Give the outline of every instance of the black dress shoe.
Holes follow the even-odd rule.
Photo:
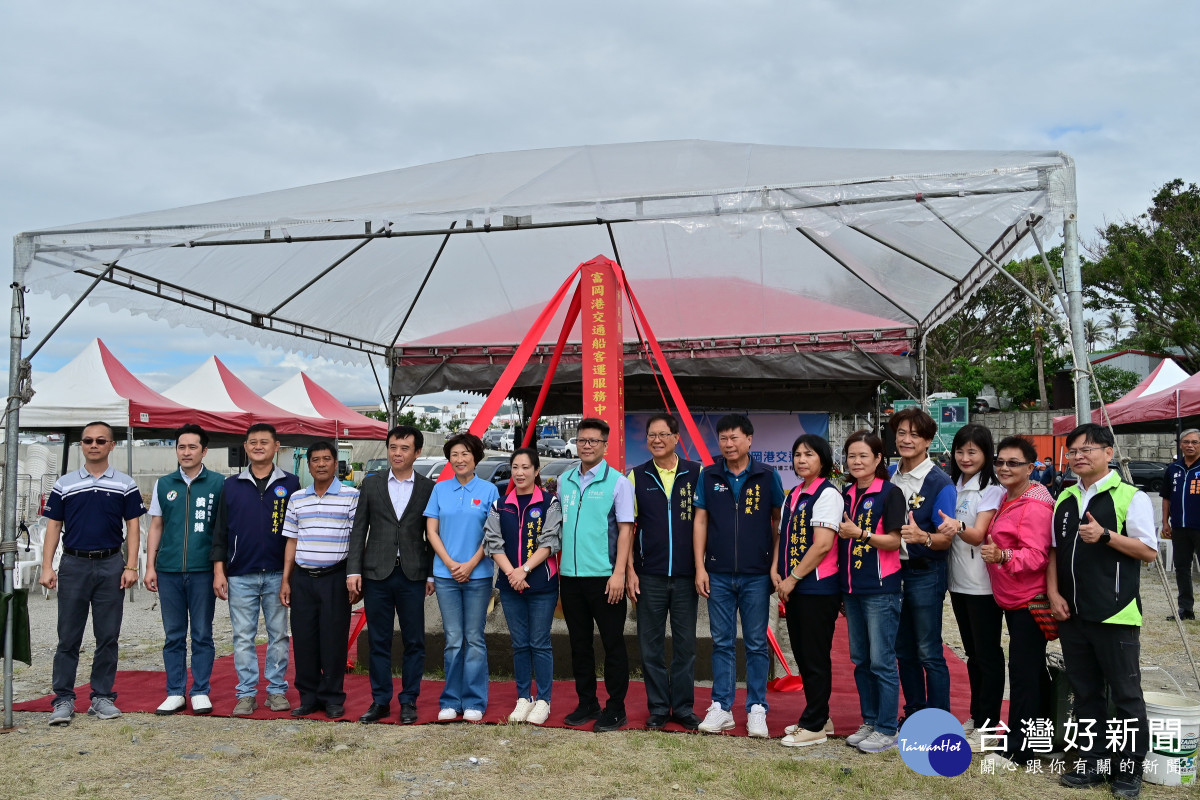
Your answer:
[[[606,708],[599,716],[594,724],[593,729],[596,732],[607,732],[617,730],[627,724],[627,717],[624,709],[620,709]]]
[[[362,723],[374,723],[389,716],[390,712],[390,707],[386,704],[382,704],[372,703],[364,714],[360,716],[358,721]]]
[[[664,728],[668,721],[670,715],[664,714],[650,714],[646,721],[645,726],[646,730],[660,730]]]
[[[402,703],[400,713],[400,720],[402,724],[413,724],[417,722],[418,717],[416,703]]]
[[[672,713],[671,720],[675,722],[687,730],[692,731],[697,730],[702,720],[694,713],[689,712],[685,714],[680,714]]]
[[[601,710],[598,704],[581,704],[570,714],[564,719],[564,723],[569,726],[578,727],[601,716]]]
[[[323,709],[325,704],[319,702],[304,703],[292,709],[290,713],[292,717],[298,717],[307,716]]]
[[[1060,777],[1060,784],[1070,788],[1086,788],[1103,784],[1107,781],[1106,776],[1094,771],[1089,770],[1083,773],[1077,772],[1069,772],[1063,773]]]
[[[337,704],[326,704],[325,709],[325,716],[330,719],[337,719],[342,718],[345,714],[345,709],[343,705]]]

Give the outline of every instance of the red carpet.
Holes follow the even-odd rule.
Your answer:
[[[834,677],[830,708],[838,736],[845,736],[854,732],[861,723],[844,619],[839,617],[833,647]],[[165,697],[165,678],[160,671],[119,671],[116,680],[117,704],[125,712],[153,712]],[[234,693],[237,682],[232,655],[216,660],[211,681],[214,716],[229,716],[236,701]],[[803,691],[793,692],[768,692],[768,725],[773,736],[782,736],[784,727],[796,722],[805,704]],[[968,717],[969,689],[965,664],[946,647],[945,654],[951,677],[951,711],[962,721]],[[366,674],[348,674],[344,682],[347,696],[345,721],[355,721],[371,704],[370,680]],[[483,721],[490,723],[504,723],[516,700],[515,682],[494,680],[490,685],[489,707]],[[575,708],[577,700],[571,680],[560,680],[555,683],[549,727],[566,727],[562,720]],[[438,699],[444,682],[426,679],[423,683],[418,708],[419,724],[434,723],[439,710]],[[647,715],[644,685],[639,680],[630,683],[626,704],[629,728],[643,728]],[[745,736],[744,689],[738,689],[734,709],[737,726],[731,733]],[[16,711],[48,712],[52,709],[50,696],[13,705]],[[695,700],[695,712],[702,717],[711,701],[710,688],[697,686]],[[290,718],[288,714],[269,712],[260,705],[265,699],[265,689],[259,688],[259,707],[252,718],[261,719]],[[77,690],[79,710],[86,710],[89,690],[86,683]],[[393,701],[390,722],[398,722],[399,705]],[[292,687],[287,694],[293,705],[298,704],[297,692]],[[259,646],[260,670],[265,646]],[[666,730],[683,731],[671,722]],[[400,691],[399,676],[394,681],[395,690]],[[310,718],[325,720],[323,712]],[[293,672],[289,665],[288,679],[291,684]],[[599,690],[603,704],[603,683]]]

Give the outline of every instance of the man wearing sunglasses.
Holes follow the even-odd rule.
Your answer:
[[[75,686],[80,647],[90,611],[96,644],[92,665],[89,715],[106,720],[121,716],[113,686],[117,669],[118,641],[123,615],[124,590],[137,583],[140,536],[139,519],[146,510],[134,479],[109,466],[109,457],[116,443],[113,428],[105,422],[92,422],[84,428],[80,442],[84,466],[57,479],[42,513],[47,517],[40,585],[58,591],[58,644],[53,663],[53,709],[48,723],[53,726],[69,724],[75,714]],[[63,553],[56,576],[52,563],[61,535]],[[122,540],[128,543],[128,563],[122,556]]]
[[[1143,759],[1149,744],[1147,713],[1141,686],[1139,656],[1142,619],[1139,582],[1142,563],[1154,562],[1158,552],[1152,504],[1146,494],[1126,483],[1108,466],[1113,457],[1114,436],[1106,427],[1088,422],[1067,434],[1067,457],[1079,483],[1064,490],[1057,499],[1046,578],[1052,616],[1057,620],[1067,677],[1074,695],[1074,715],[1083,731],[1091,721],[1096,738],[1084,742],[1078,753],[1085,770],[1063,773],[1059,781],[1067,787],[1082,788],[1110,781],[1113,795],[1122,798],[1136,798],[1140,791]],[[1106,735],[1110,718],[1123,734],[1111,739]],[[1099,762],[1108,759],[1109,769],[1103,769]]]

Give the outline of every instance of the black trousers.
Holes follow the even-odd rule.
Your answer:
[[[295,684],[302,705],[316,703],[344,705],[346,697],[344,687],[351,609],[346,582],[346,567],[343,561],[337,569],[315,578],[297,565],[290,576],[292,644],[294,653]]]
[[[1039,755],[1024,746],[1024,729],[1032,720],[1050,717],[1050,701],[1051,681],[1046,665],[1046,638],[1027,607],[1003,611],[1009,634],[1009,665],[1010,697],[1008,746],[1006,751],[1019,766]]]
[[[1182,613],[1194,612],[1194,604],[1192,570],[1193,559],[1200,544],[1200,529],[1176,528],[1172,532],[1172,550],[1178,593],[1178,610]]]
[[[819,595],[803,595],[793,591],[785,605],[786,620],[791,645],[803,683],[806,705],[797,723],[804,730],[816,732],[822,730],[829,715],[829,704],[832,687],[831,650],[835,626],[841,603],[841,594]]]
[[[1086,720],[1094,720],[1097,734],[1090,747],[1080,751],[1080,757],[1088,762],[1089,769],[1094,769],[1096,759],[1111,758],[1111,774],[1140,775],[1149,740],[1147,713],[1141,688],[1140,665],[1140,626],[1118,625],[1087,621],[1072,617],[1058,624],[1067,677],[1074,694],[1074,715],[1083,729]],[[1131,719],[1130,727],[1137,727],[1119,749],[1106,749],[1105,727],[1109,716],[1105,693],[1106,687],[1115,710],[1113,717],[1118,720]]]
[[[629,668],[624,636],[624,626],[627,613],[627,601],[623,599],[615,604],[609,604],[605,589],[608,577],[573,577],[561,576],[560,581],[560,599],[570,640],[573,673],[580,705],[598,704],[595,654],[593,642],[594,632],[598,629],[604,652],[604,682],[608,697],[607,707],[623,712],[629,681]]]
[[[991,594],[978,595],[950,592],[951,603],[964,647],[971,695],[969,713],[977,727],[993,727],[1000,721],[1005,681],[1004,651],[1001,645],[1002,623],[1004,615]]]
[[[640,596],[636,606],[638,639],[649,714],[666,714],[671,712],[682,717],[694,712],[694,693],[698,599],[693,576],[665,576],[644,574],[639,576]],[[669,613],[672,632],[672,662],[669,674],[665,661],[665,632]]]

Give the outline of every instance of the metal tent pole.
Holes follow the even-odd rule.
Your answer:
[[[23,285],[14,281],[10,326],[9,390],[6,403],[4,485],[3,490],[3,530],[0,550],[3,554],[3,592],[6,597],[14,592],[14,572],[16,556],[17,488],[19,449],[19,409],[21,405],[22,353],[22,340],[25,334],[25,323],[23,305]],[[13,672],[15,599],[6,616],[4,636],[3,696],[4,706],[4,730],[13,729]]]
[[[1074,376],[1076,413],[1077,424],[1083,424],[1091,420],[1089,378],[1090,366],[1083,331],[1082,279],[1078,248],[1077,218],[1073,213],[1066,216],[1063,227],[1064,242],[1063,259],[1064,280],[1068,301],[1068,315],[1074,361],[1077,366]]]

